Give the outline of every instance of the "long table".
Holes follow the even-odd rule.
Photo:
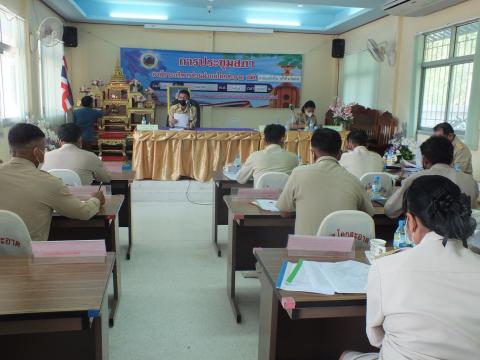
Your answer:
[[[136,179],[171,180],[177,180],[184,176],[203,182],[211,180],[214,172],[222,169],[225,164],[232,163],[238,154],[243,164],[252,152],[262,149],[264,145],[262,138],[263,134],[255,130],[249,129],[197,129],[179,131],[165,130],[134,132],[133,137],[133,169],[136,173]],[[300,155],[304,163],[309,163],[313,160],[310,148],[310,141],[312,133],[307,131],[287,131],[284,148],[290,151]],[[347,131],[341,132],[342,140],[346,138]]]
[[[28,360],[32,359],[45,360],[108,360],[108,287],[115,261],[115,255],[109,252],[104,259],[79,258],[73,263],[61,257],[45,259],[38,259],[25,256],[3,257],[0,263],[0,350],[2,359]]]
[[[288,240],[288,235],[294,233],[295,219],[282,217],[279,212],[264,211],[251,203],[254,199],[239,198],[234,195],[227,195],[223,197],[228,209],[228,248],[227,271],[227,294],[236,322],[240,323],[242,318],[238,305],[235,291],[236,271],[242,271],[255,270],[255,258],[253,252],[254,248],[285,248]],[[374,218],[376,229],[376,236],[391,240],[395,227],[395,222],[385,217],[383,207],[373,202],[374,208]]]
[[[276,288],[276,280],[283,261],[288,259],[286,249],[262,249],[255,252],[255,256],[261,268],[260,280],[261,284],[258,355],[258,360],[292,359],[338,359],[343,351],[352,349],[364,352],[377,351],[369,344],[365,330],[366,298],[365,294],[344,294],[326,295],[284,291]],[[358,253],[357,261],[365,261],[364,254]],[[290,306],[282,306],[288,302]]]
[[[110,305],[110,316],[109,318],[110,326],[113,326],[119,303],[121,292],[121,277],[119,255],[120,248],[119,243],[118,226],[119,212],[124,200],[123,195],[114,195],[110,196],[106,196],[106,201],[98,214],[88,220],[79,220],[67,218],[58,214],[53,215],[49,236],[49,240],[73,240],[104,239],[108,251],[114,252],[117,260],[113,267],[113,279],[114,291],[113,296],[109,299]]]

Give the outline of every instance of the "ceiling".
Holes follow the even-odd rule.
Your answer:
[[[250,0],[184,0],[180,1],[172,0],[41,0],[69,22],[83,22],[144,25],[151,24],[190,26],[225,27],[271,29],[279,31],[311,32],[329,34],[339,34],[379,18],[385,16],[382,7],[384,0],[265,0],[258,1]]]

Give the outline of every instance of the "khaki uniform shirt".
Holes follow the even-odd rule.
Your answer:
[[[75,144],[64,144],[61,148],[51,151],[45,153],[45,159],[41,170],[48,171],[54,169],[67,169],[75,171],[80,177],[83,185],[90,185],[94,179],[98,181],[107,182],[111,180],[110,175],[103,165],[103,163],[94,153],[80,149]]]
[[[179,104],[172,105],[170,106],[169,117],[169,123],[170,127],[175,127],[175,123],[174,114],[176,113],[181,114],[185,114],[189,116],[189,120],[190,128],[194,128],[196,124],[197,118],[197,110],[195,106],[189,105],[187,105],[183,110],[181,104],[177,103]]]
[[[41,170],[37,169],[33,163],[25,159],[15,157],[0,166],[0,209],[12,211],[21,217],[28,229],[32,240],[48,240],[52,214],[54,210],[60,214],[67,217],[82,220],[88,220],[98,212],[100,207],[100,200],[93,198],[84,202],[70,193],[68,189],[61,180]]]
[[[442,237],[430,231],[415,248],[393,255],[387,256],[374,261],[370,270],[367,291],[367,315],[366,320],[367,334],[371,344],[377,347],[381,346],[380,359],[393,360],[405,360],[409,359],[422,360],[448,359],[465,360],[478,359],[480,352],[480,338],[479,334],[480,314],[478,307],[480,296],[480,256],[463,247],[460,241],[449,240],[443,248]]]
[[[369,172],[382,172],[384,168],[384,162],[381,156],[375,152],[369,151],[366,147],[362,146],[357,146],[354,150],[343,154],[339,162],[344,168],[357,177],[360,178],[365,174]]]
[[[372,215],[373,209],[371,202],[364,188],[358,179],[342,167],[335,158],[328,156],[323,156],[314,164],[297,167],[292,173],[277,203],[278,209],[283,212],[296,212],[295,234],[306,235],[316,235],[319,227],[324,218],[332,212],[342,210],[360,210]]]
[[[468,174],[473,174],[472,163],[472,156],[470,150],[456,135],[452,143],[454,147],[454,159],[453,164],[460,164],[462,171]]]
[[[385,215],[391,218],[395,218],[399,216],[403,213],[403,196],[414,180],[421,176],[428,175],[440,175],[449,179],[462,189],[460,190],[471,198],[471,204],[472,208],[477,208],[478,189],[478,185],[471,175],[457,171],[448,165],[444,164],[435,164],[429,169],[418,172],[411,175],[402,182],[402,186],[394,192],[392,196],[388,200],[385,205]]]
[[[237,176],[237,181],[242,184],[246,183],[253,175],[255,184],[261,175],[267,172],[275,172],[290,173],[298,164],[297,156],[293,153],[285,150],[279,145],[275,144],[271,144],[263,150],[254,152],[249,156],[245,163],[241,168]]]
[[[295,125],[298,128],[304,128],[308,126],[310,120],[313,122],[313,126],[317,126],[321,125],[318,119],[314,113],[310,118],[304,113],[297,113],[295,116],[295,123],[291,125]],[[292,126],[290,127],[293,129],[296,127]]]

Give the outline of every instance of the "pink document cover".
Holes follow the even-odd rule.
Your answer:
[[[248,198],[246,199],[254,198],[274,200],[279,198],[281,192],[280,189],[268,188],[264,189],[244,188],[239,188],[237,193],[236,196],[240,198]]]
[[[289,254],[298,252],[333,253],[351,253],[353,248],[354,241],[354,237],[343,237],[321,236],[289,235],[287,246],[287,250]]]
[[[96,192],[99,191],[99,187],[98,185],[85,185],[81,186],[69,187],[69,190],[72,194],[81,199],[87,199],[91,198],[91,194]],[[101,189],[100,190],[101,191],[103,192],[105,196],[107,196],[111,195],[111,189],[110,185],[102,185]]]
[[[106,257],[106,249],[104,240],[70,240],[68,241],[38,241],[32,242],[32,250],[34,258],[69,257]]]
[[[111,173],[122,173],[122,164],[124,164],[120,161],[116,162],[103,162],[104,167]]]

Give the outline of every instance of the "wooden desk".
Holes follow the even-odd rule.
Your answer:
[[[51,228],[50,229],[49,240],[77,240],[100,239],[105,239],[107,251],[113,251],[117,257],[120,250],[118,232],[118,214],[124,199],[123,195],[106,196],[106,202],[98,214],[87,221],[71,219],[55,214],[52,218]],[[120,262],[118,258],[113,267],[113,276],[114,292],[113,296],[110,300],[110,325],[113,326],[120,298],[121,290]]]
[[[115,261],[115,255],[109,252],[103,261],[86,263],[88,258],[79,258],[82,263],[65,263],[65,258],[49,258],[48,263],[26,256],[2,257],[0,264],[0,346],[2,359],[28,360],[32,359],[45,360],[91,360],[108,360],[108,287]]]
[[[264,211],[251,203],[252,199],[239,199],[232,195],[228,195],[223,197],[229,211],[228,220],[229,224],[228,247],[227,272],[227,289],[228,295],[237,323],[241,323],[241,316],[235,295],[235,279],[236,271],[255,270],[255,265],[256,261],[252,250],[257,247],[282,248],[286,246],[289,234],[294,234],[295,218],[284,218],[277,212],[272,212]]]
[[[250,181],[246,184],[239,184],[236,180],[232,180],[226,177],[221,170],[220,170],[213,173],[213,199],[212,230],[212,242],[218,257],[221,257],[221,251],[218,245],[218,225],[228,225],[228,209],[223,199],[224,196],[231,194],[231,188],[253,187],[253,181]]]
[[[128,247],[126,257],[127,261],[131,258],[132,241],[132,232],[131,213],[132,209],[131,204],[131,184],[135,178],[135,171],[130,170],[124,171],[122,168],[122,162],[108,161],[104,161],[104,165],[111,174],[111,182],[112,194],[115,195],[119,194],[124,196],[125,200],[119,212],[119,227],[128,227]]]
[[[325,295],[283,291],[276,288],[276,281],[282,262],[287,259],[287,253],[285,249],[262,249],[256,251],[255,256],[261,268],[260,280],[261,284],[258,360],[289,359],[338,359],[342,352],[349,349],[367,352],[376,350],[369,343],[365,332],[366,296],[362,294],[338,294],[330,296]],[[295,303],[295,308],[287,311],[282,306],[283,298],[292,298]]]

